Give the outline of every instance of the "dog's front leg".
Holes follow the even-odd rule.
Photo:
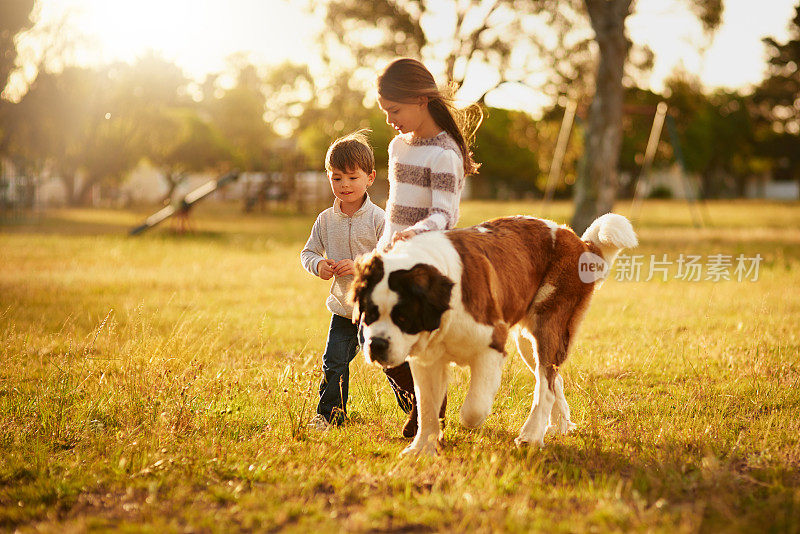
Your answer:
[[[415,386],[415,392],[418,411],[418,429],[415,439],[401,454],[408,454],[417,455],[424,454],[435,455],[439,434],[439,423],[438,414],[446,392],[448,379],[448,364],[441,360],[423,365],[413,358],[409,361]]]
[[[489,349],[470,364],[470,385],[464,402],[460,411],[461,423],[468,428],[478,428],[484,423],[491,411],[492,405],[500,385],[504,358],[503,354],[493,349]]]

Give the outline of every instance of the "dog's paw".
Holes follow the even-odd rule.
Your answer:
[[[567,434],[577,428],[577,425],[571,421],[567,420],[562,423],[561,429],[560,427],[559,431],[563,434]]]
[[[434,457],[438,455],[437,446],[435,441],[424,444],[417,444],[413,443],[404,449],[400,454],[401,456],[416,457]]]
[[[564,419],[559,419],[549,426],[548,430],[558,435],[565,435],[572,431],[576,428],[576,424],[571,421]]]
[[[533,447],[540,449],[544,447],[544,439],[537,440],[519,436],[514,441],[516,448],[521,449],[525,449]]]

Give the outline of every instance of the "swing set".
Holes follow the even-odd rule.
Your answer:
[[[664,125],[666,124],[670,143],[673,149],[674,156],[680,170],[679,174],[684,196],[688,206],[693,225],[698,228],[711,225],[705,204],[699,195],[697,189],[689,178],[673,114],[668,113],[668,104],[662,101],[656,106],[625,106],[624,111],[631,114],[654,116],[640,171],[636,179],[633,199],[631,205],[630,220],[635,221],[640,220],[643,201],[650,188],[651,170]],[[563,162],[575,120],[581,120],[577,113],[577,103],[573,100],[569,100],[566,105],[548,175],[540,212],[544,214],[552,200],[555,188],[560,179]]]

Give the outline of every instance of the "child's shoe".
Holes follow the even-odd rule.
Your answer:
[[[418,420],[417,403],[414,402],[411,410],[408,415],[408,417],[402,429],[402,436],[406,438],[414,438],[418,429]],[[443,432],[445,428],[445,418],[447,403],[447,395],[445,395],[440,409],[439,416],[440,430]]]
[[[320,431],[326,431],[330,426],[330,424],[325,418],[322,414],[318,414],[310,420],[307,426],[315,430]]]
[[[414,403],[412,408],[408,415],[408,417],[401,431],[404,438],[414,438],[416,434],[418,427],[418,415],[416,403]]]

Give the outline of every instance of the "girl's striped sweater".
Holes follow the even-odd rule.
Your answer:
[[[459,147],[447,132],[443,131],[433,138],[413,138],[411,134],[402,134],[395,137],[389,145],[389,197],[387,203],[387,216],[383,234],[378,244],[378,250],[389,243],[395,232],[406,229],[419,233],[431,230],[444,230],[454,227],[458,220],[460,199],[464,184],[463,160]]]

